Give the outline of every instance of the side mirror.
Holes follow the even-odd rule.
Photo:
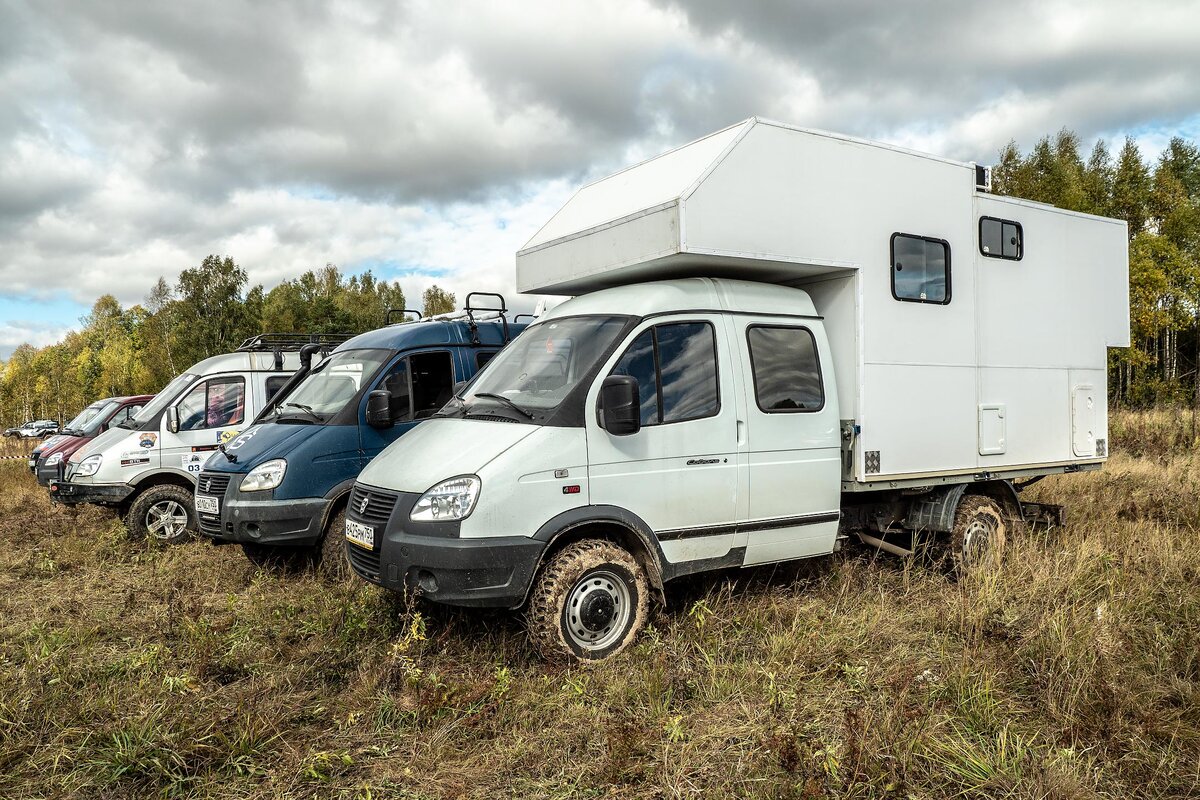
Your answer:
[[[369,426],[379,429],[385,429],[394,426],[391,414],[391,393],[384,389],[378,389],[370,392],[367,399],[366,414],[366,421]]]
[[[166,411],[166,427],[169,432],[174,434],[179,432],[179,413],[177,407],[171,406]]]
[[[603,424],[608,433],[618,436],[636,434],[640,429],[640,394],[637,380],[631,376],[611,375],[604,379],[601,387],[599,400]]]

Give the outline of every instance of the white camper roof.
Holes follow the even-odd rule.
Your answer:
[[[829,226],[820,207],[835,197],[874,191],[881,182],[908,181],[918,194],[928,171],[959,174],[964,196],[974,192],[975,166],[884,144],[760,119],[755,117],[592,183],[579,190],[517,254],[517,290],[524,292],[574,294],[636,281],[700,275],[786,282],[853,267],[842,252],[821,252],[803,233]],[[781,196],[781,182],[792,188]]]

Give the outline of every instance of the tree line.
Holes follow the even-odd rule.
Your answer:
[[[0,419],[6,426],[33,417],[68,418],[86,404],[102,397],[156,392],[176,374],[202,358],[232,350],[247,337],[262,332],[357,333],[383,326],[388,308],[404,308],[405,298],[399,284],[377,279],[371,274],[345,276],[335,265],[309,271],[266,292],[262,286],[249,287],[245,271],[230,258],[210,255],[198,266],[183,271],[174,287],[160,277],[142,303],[124,309],[111,294],[99,298],[78,329],[43,349],[21,344],[0,371]],[[1174,137],[1155,161],[1149,163],[1129,137],[1114,157],[1105,141],[1096,141],[1085,161],[1079,136],[1065,128],[1054,136],[1045,136],[1025,155],[1012,142],[1003,149],[993,170],[993,191],[1078,211],[1123,219],[1129,225],[1131,348],[1110,351],[1110,397],[1115,404],[1200,403],[1200,151],[1194,143]],[[422,311],[429,316],[454,310],[455,297],[434,285],[424,293]]]
[[[246,272],[229,256],[209,255],[199,266],[183,270],[174,286],[160,276],[142,303],[125,308],[111,294],[100,297],[80,324],[57,343],[40,348],[22,343],[0,367],[0,419],[6,427],[32,418],[50,418],[65,422],[87,404],[103,397],[155,393],[178,374],[204,358],[231,351],[249,337],[265,332],[360,333],[383,326],[389,309],[405,307],[406,297],[398,283],[378,279],[370,272],[346,276],[332,263],[265,291],[261,285],[249,286]],[[426,317],[454,311],[456,296],[435,285],[424,291],[421,310]]]

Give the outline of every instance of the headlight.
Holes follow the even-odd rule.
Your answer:
[[[481,482],[477,476],[462,476],[443,481],[425,492],[416,503],[409,517],[414,521],[434,521],[459,520],[468,516],[472,511],[479,494]]]
[[[260,491],[274,489],[280,485],[286,472],[287,464],[285,459],[275,459],[263,463],[252,469],[243,480],[240,485],[240,490],[244,492]]]
[[[74,477],[88,477],[94,475],[100,468],[102,461],[102,455],[96,454],[86,458],[78,464],[73,474]]]
[[[56,452],[48,457],[45,462],[45,466],[53,466],[57,465],[61,462],[63,457],[61,452]]]

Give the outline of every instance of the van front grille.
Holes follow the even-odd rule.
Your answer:
[[[369,552],[361,547],[348,543],[346,547],[348,558],[355,571],[364,578],[374,583],[380,583],[380,554],[378,548]]]
[[[348,515],[356,520],[372,523],[385,523],[389,520],[398,498],[394,493],[375,491],[356,485],[352,492],[348,507]]]
[[[223,496],[233,476],[227,473],[205,472],[201,472],[197,481],[197,492],[208,495]]]

